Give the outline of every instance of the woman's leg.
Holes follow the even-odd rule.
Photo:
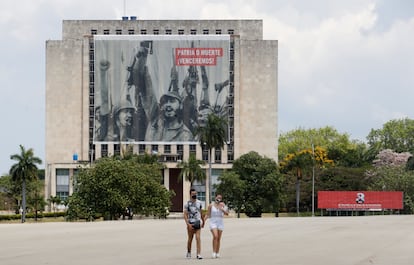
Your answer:
[[[223,231],[224,230],[217,230],[217,239],[216,252],[218,255],[220,248],[221,239]]]
[[[213,253],[217,253],[218,251],[216,250],[218,250],[217,246],[218,242],[218,234],[219,230],[216,228],[212,229],[211,228],[211,232],[213,237],[212,241]]]

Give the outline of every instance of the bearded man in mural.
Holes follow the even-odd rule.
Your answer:
[[[151,141],[170,141],[174,142],[179,141],[187,142],[194,141],[194,137],[192,133],[184,123],[183,120],[183,108],[182,99],[178,92],[173,90],[168,92],[161,97],[159,106],[160,108],[159,116],[147,129],[146,136],[146,140]]]

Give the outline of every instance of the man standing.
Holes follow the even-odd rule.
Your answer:
[[[201,252],[201,230],[204,226],[204,217],[202,213],[202,205],[201,201],[197,200],[197,192],[195,189],[191,189],[190,192],[191,199],[184,205],[184,218],[187,228],[188,239],[187,244],[187,253],[186,257],[191,259],[191,252],[192,242],[194,235],[196,235],[197,253],[197,259],[202,259]]]

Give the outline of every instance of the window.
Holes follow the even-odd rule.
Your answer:
[[[60,197],[62,200],[66,200],[68,198],[69,194],[69,180],[70,178],[69,173],[69,169],[56,169],[56,196]]]
[[[208,35],[209,34],[209,30],[207,29],[203,29],[203,33],[204,35]]]
[[[227,103],[229,107],[232,106],[233,106],[234,100],[234,98],[232,97],[228,97],[227,99]]]
[[[171,35],[172,34],[172,30],[171,29],[167,29],[165,32],[166,35]]]
[[[208,161],[208,150],[206,146],[202,146],[202,160],[204,161]]]
[[[158,145],[152,145],[151,148],[152,154],[157,154],[158,152]]]
[[[93,106],[89,106],[89,117],[93,117],[94,115],[94,107]]]
[[[90,72],[94,72],[94,63],[89,63],[89,68]]]
[[[92,35],[96,35],[97,34],[97,30],[96,29],[92,29],[91,32]]]
[[[215,186],[220,183],[218,179],[219,177],[223,172],[223,170],[221,169],[212,169],[211,182],[212,192],[211,190],[212,196],[213,199],[215,196],[216,191]]]
[[[122,30],[120,29],[116,29],[116,35],[122,35]]]
[[[196,155],[196,145],[191,145],[189,146],[190,152],[190,154],[192,154]]]
[[[204,191],[197,191],[197,199],[201,201],[205,201],[206,199],[206,192]]]
[[[139,154],[144,154],[145,152],[145,145],[143,144],[139,144],[138,149],[139,147],[139,152],[138,150]]]
[[[141,32],[142,35],[146,35],[147,34],[147,30],[146,29],[142,29]]]
[[[114,155],[120,155],[121,148],[119,147],[121,147],[120,144],[114,144]]]
[[[220,29],[216,29],[216,34],[218,35],[222,34],[222,30]]]
[[[108,145],[106,144],[102,144],[101,147],[101,156],[103,157],[107,157],[108,155]]]
[[[77,182],[79,171],[78,169],[73,169],[73,175],[72,179],[73,183],[72,185],[75,191],[76,189],[77,191],[78,180]]]
[[[89,97],[89,105],[94,105],[94,97],[95,96],[91,95]]]
[[[215,162],[220,163],[221,161],[221,151],[220,149],[216,149],[215,152]]]
[[[154,29],[153,32],[154,35],[159,35],[159,30],[158,29]]]
[[[128,32],[129,35],[134,35],[135,33],[134,29],[129,29]]]
[[[191,29],[190,32],[191,35],[196,35],[197,34],[197,30],[195,29]]]
[[[228,29],[228,33],[229,35],[233,35],[234,34],[234,30],[232,29]]]
[[[96,156],[95,151],[96,150],[95,147],[96,149],[95,145],[90,143],[89,148],[89,152],[90,160],[91,162],[95,160]],[[93,134],[93,130],[92,128],[92,132]]]
[[[103,35],[109,35],[110,34],[110,30],[109,29],[105,29],[103,33],[105,34]]]
[[[184,35],[184,30],[183,29],[179,29],[178,31],[178,35]]]
[[[183,145],[177,145],[177,151],[178,157],[177,155],[177,160],[181,160],[182,162],[183,156],[183,151],[184,153],[183,149]]]
[[[233,153],[229,153],[228,152],[227,157],[228,162],[233,162],[234,161],[234,157]]]
[[[90,81],[90,82],[94,82],[94,73],[90,73],[89,77]]]
[[[171,153],[171,145],[165,145],[164,148],[164,153],[168,154]]]
[[[93,128],[94,127],[93,124],[94,126],[94,121],[93,117],[90,117],[89,120],[89,128]]]

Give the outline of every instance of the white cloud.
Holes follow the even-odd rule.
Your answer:
[[[0,112],[13,114],[2,117],[0,121],[4,127],[0,134],[5,141],[0,152],[0,174],[7,172],[10,164],[9,155],[18,152],[18,145],[23,144],[28,148],[33,147],[40,157],[44,159],[44,62],[45,41],[49,39],[60,39],[62,19],[120,19],[124,14],[124,3],[126,3],[126,15],[146,19],[263,19],[265,39],[277,39],[279,43],[279,129],[284,132],[299,127],[308,128],[330,126],[363,140],[372,128],[381,128],[382,124],[392,119],[406,117],[413,118],[412,100],[414,96],[414,53],[412,49],[414,42],[414,5],[411,1],[353,0],[342,1],[320,0],[311,1],[303,0],[244,0],[240,1],[196,0],[165,1],[97,0],[22,0],[17,2],[5,1],[0,10],[0,30],[2,34],[2,48],[0,52],[0,88],[2,95],[0,99]]]

